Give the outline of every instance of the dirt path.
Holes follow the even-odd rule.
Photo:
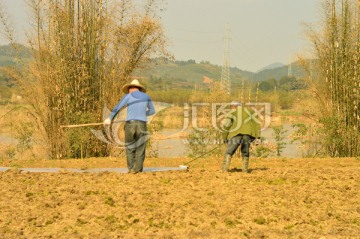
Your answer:
[[[360,224],[360,161],[355,159],[253,159],[251,163],[252,173],[244,174],[239,171],[240,160],[234,159],[232,172],[227,174],[220,173],[220,158],[206,158],[192,166],[189,171],[158,172],[138,174],[121,174],[113,172],[89,173],[73,173],[64,171],[59,173],[22,173],[15,169],[0,173],[0,238],[165,238],[359,238]],[[88,159],[90,160],[35,161],[1,161],[0,166],[35,167],[104,168],[124,166],[124,159]],[[178,166],[189,159],[148,159],[145,166]]]

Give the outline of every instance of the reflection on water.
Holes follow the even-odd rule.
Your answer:
[[[0,143],[13,144],[17,144],[18,140],[12,137],[7,136],[3,135],[0,135]]]
[[[158,156],[161,158],[169,158],[182,157],[187,156],[188,152],[188,147],[184,138],[170,138],[172,139],[160,140],[159,143],[159,152]],[[292,158],[302,158],[302,153],[300,147],[300,142],[291,142],[291,138],[287,137],[291,134],[294,133],[296,129],[293,128],[291,124],[283,124],[283,129],[287,131],[284,135],[285,137],[284,141],[286,144],[281,153],[281,157]],[[273,128],[269,128],[261,132],[261,136],[265,142],[268,142],[272,144],[276,143],[274,132]],[[171,130],[167,129],[160,132],[164,135],[168,136],[179,132],[179,130]]]

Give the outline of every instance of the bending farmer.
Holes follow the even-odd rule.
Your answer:
[[[105,125],[110,125],[112,120],[119,110],[126,106],[127,110],[126,122],[124,127],[125,131],[125,138],[126,150],[127,164],[129,172],[133,171],[135,173],[142,172],[143,168],[143,164],[145,157],[146,143],[148,138],[147,125],[147,116],[154,115],[155,110],[150,96],[145,93],[146,91],[145,87],[140,84],[138,80],[135,79],[129,84],[124,85],[122,89],[126,94],[114,108],[107,119],[102,123]]]
[[[222,172],[228,172],[232,157],[236,151],[239,146],[241,146],[242,164],[242,172],[249,172],[248,168],[249,162],[250,153],[249,151],[251,142],[255,140],[260,138],[260,125],[258,120],[253,116],[255,116],[253,111],[243,106],[240,102],[232,101],[230,105],[231,110],[224,120],[223,123],[224,134],[223,135],[224,141],[227,142],[227,147],[222,165]]]

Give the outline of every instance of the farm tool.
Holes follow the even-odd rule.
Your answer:
[[[61,125],[60,128],[74,128],[79,127],[94,126],[103,125],[103,123],[88,123],[86,124],[69,125]]]
[[[103,122],[99,123],[87,123],[83,124],[67,125],[61,125],[60,128],[74,128],[81,127],[94,126],[98,126],[103,125]],[[112,122],[114,123],[120,123],[125,121],[123,120],[118,120],[116,121]]]
[[[188,165],[189,164],[208,154],[214,151],[220,147],[222,145],[219,145],[217,146],[212,149],[193,159],[187,162],[186,163],[179,166],[181,168],[186,168],[186,169],[190,167],[186,165]]]

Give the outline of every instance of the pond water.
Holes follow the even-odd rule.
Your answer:
[[[160,140],[158,146],[158,157],[163,158],[172,158],[188,156],[189,151],[187,143],[185,138],[168,138],[170,139]],[[285,138],[284,141],[286,143],[285,147],[282,151],[281,157],[292,158],[302,158],[302,154],[299,142],[292,143],[289,137],[295,130],[290,124],[284,124],[283,127],[288,132],[284,133]],[[267,128],[266,130],[262,131],[261,136],[265,144],[268,142],[271,143],[276,143],[274,132],[273,128]],[[11,144],[17,144],[17,139],[4,135],[0,135],[0,143]],[[166,129],[160,133],[165,136],[169,136],[174,135],[181,131],[178,129]]]
[[[0,143],[13,144],[17,144],[18,140],[12,137],[4,135],[0,135]]]
[[[168,158],[183,157],[188,155],[189,150],[186,141],[186,139],[182,138],[170,138],[172,139],[160,140],[159,143],[159,151],[158,156],[162,158]],[[283,127],[286,133],[284,133],[284,137],[285,148],[282,150],[281,157],[292,158],[302,158],[302,154],[299,142],[291,142],[290,135],[296,131],[291,124],[284,124]],[[264,144],[269,143],[276,143],[274,131],[272,128],[268,128],[260,133],[263,140]],[[174,130],[166,129],[161,132],[162,134],[167,136],[178,133],[181,130]]]

